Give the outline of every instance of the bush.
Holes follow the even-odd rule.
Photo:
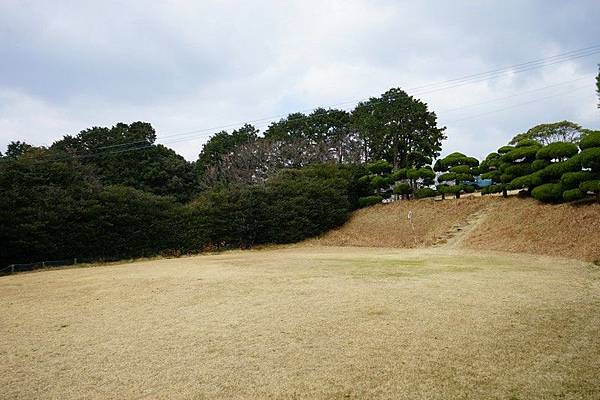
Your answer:
[[[569,158],[578,153],[578,149],[576,145],[572,143],[560,142],[554,142],[538,150],[536,154],[536,158],[539,159],[549,160]]]
[[[542,184],[542,178],[538,172],[527,175],[518,177],[514,179],[509,183],[507,188],[511,190],[518,189],[529,188],[531,189]]]
[[[596,147],[600,147],[600,131],[593,131],[588,133],[583,136],[579,143],[579,147],[583,150],[590,148]]]
[[[374,196],[368,196],[359,198],[359,207],[361,208],[381,203],[383,199],[382,197],[377,195],[372,195]]]
[[[467,165],[458,165],[450,168],[450,171],[454,173],[463,174],[470,174],[471,170],[471,167]]]
[[[412,192],[412,188],[409,184],[405,183],[398,183],[394,188],[393,193],[397,195],[402,195],[402,196],[411,194]]]
[[[514,150],[515,147],[507,145],[500,147],[497,151],[497,153],[501,155],[505,154],[513,150]]]
[[[463,190],[467,193],[474,193],[476,190],[475,186],[471,185],[462,185],[462,190]]]
[[[564,189],[573,189],[578,188],[581,183],[585,181],[591,180],[593,176],[590,172],[586,171],[578,171],[576,172],[567,172],[562,175],[560,181]]]
[[[421,199],[422,198],[434,197],[438,194],[437,191],[431,188],[427,187],[423,187],[418,189],[417,189],[414,194],[415,198]]]
[[[392,168],[391,164],[387,161],[385,160],[378,160],[367,164],[367,168],[370,173],[375,174],[380,174],[387,173],[391,172]]]
[[[566,201],[571,201],[578,200],[585,197],[586,193],[578,188],[574,188],[574,189],[567,190],[563,192],[563,199]]]
[[[371,177],[371,186],[375,189],[382,189],[389,186],[389,181],[385,177],[378,175],[376,175]]]
[[[575,172],[580,170],[581,166],[578,155],[568,160],[556,163],[551,164],[546,167],[538,172],[544,182],[548,182],[560,179],[563,174],[567,172]]]
[[[418,169],[419,173],[419,174],[422,179],[429,180],[433,180],[435,177],[435,173],[432,169],[431,167],[423,167]]]
[[[536,159],[531,163],[531,167],[532,171],[537,171],[541,170],[550,164],[549,161],[541,159]]]
[[[398,181],[400,180],[407,179],[407,170],[406,168],[402,168],[395,171],[391,175],[394,181]]]
[[[578,154],[578,158],[584,168],[589,168],[595,171],[600,171],[600,147],[593,147],[589,148],[585,148],[582,152]]]
[[[527,175],[533,172],[530,163],[515,163],[517,164],[512,164],[504,166],[502,170],[503,173],[517,177]]]
[[[600,191],[600,180],[590,180],[588,181],[582,182],[579,186],[580,189],[586,192],[590,192],[599,193]]]
[[[545,202],[552,203],[559,202],[563,199],[562,194],[563,192],[561,184],[550,183],[546,183],[541,185],[534,188],[531,194],[534,198],[540,201]]]
[[[514,162],[520,160],[534,160],[538,151],[540,147],[539,145],[533,145],[529,146],[518,147],[502,155],[502,160],[506,162]]]

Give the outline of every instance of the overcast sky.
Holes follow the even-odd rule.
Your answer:
[[[600,61],[600,46],[595,54],[520,72],[516,69],[468,84],[435,91],[409,90],[418,86],[489,71],[600,44],[600,1],[580,1],[341,1],[263,1],[189,0],[153,1],[48,1],[0,0],[0,152],[12,140],[23,140],[36,145],[47,145],[66,134],[73,134],[92,126],[111,126],[117,122],[148,121],[156,128],[160,140],[190,160],[195,160],[208,136],[219,129],[210,128],[380,95],[391,87],[401,87],[429,104],[448,131],[443,153],[459,150],[480,157],[506,143],[513,136],[537,124],[569,119],[586,127],[600,129],[600,119],[594,80]],[[263,131],[268,121],[255,124]]]

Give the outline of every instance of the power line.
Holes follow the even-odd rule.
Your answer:
[[[532,70],[538,68],[545,67],[600,53],[600,44],[563,53],[548,57],[517,64],[480,73],[423,85],[407,89],[414,95],[419,95],[451,89],[457,87],[489,80],[503,75],[509,72],[516,74]],[[248,123],[265,122],[268,127],[269,121],[288,116],[290,113],[241,122],[167,135],[156,139],[160,141],[172,137],[179,137],[163,144],[175,143],[202,138],[206,135],[197,135],[198,133],[205,132],[213,133],[215,130],[242,125]],[[83,158],[141,150],[150,146],[143,146],[147,141],[140,140],[131,142],[103,146],[93,149],[93,151],[142,144],[141,146],[105,152],[96,152],[78,155],[73,155],[67,158]],[[339,106],[359,103],[369,99],[359,99],[339,103],[323,107],[319,107],[297,111],[297,113],[303,113],[322,108],[331,109]],[[533,90],[536,91],[576,81],[574,80]],[[288,119],[293,121],[308,117],[308,115],[304,115]],[[370,105],[383,101],[384,100],[371,99]],[[473,104],[458,108],[472,107],[480,104]],[[500,99],[493,99],[482,103],[490,103]],[[460,121],[471,117],[459,119],[451,122]],[[519,95],[513,95],[505,98],[515,97]],[[58,159],[46,161],[57,161]],[[5,162],[11,160],[0,160]]]

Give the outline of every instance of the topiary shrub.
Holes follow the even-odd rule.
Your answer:
[[[572,143],[560,142],[554,142],[538,150],[536,154],[537,159],[551,160],[555,159],[562,160],[573,156],[578,153],[578,149],[576,145]]]
[[[537,171],[541,170],[550,164],[549,161],[541,159],[536,159],[531,163],[531,167],[532,171]]]
[[[438,194],[437,191],[431,188],[427,187],[423,187],[418,189],[414,192],[414,197],[419,199],[423,198],[434,197]]]
[[[579,143],[579,147],[583,150],[590,148],[596,147],[600,147],[600,131],[593,131],[586,134],[582,138]]]
[[[358,201],[359,207],[361,208],[378,204],[382,202],[383,198],[382,196],[374,195],[372,196],[360,197]]]
[[[385,177],[378,175],[374,175],[376,176],[371,176],[371,186],[376,189],[382,189],[389,186],[389,181]]]
[[[512,180],[507,186],[509,190],[529,188],[532,189],[542,184],[542,179],[539,172],[536,172],[531,174],[519,177]]]
[[[475,186],[469,185],[462,185],[462,190],[467,193],[474,193],[476,190]]]
[[[539,149],[540,149],[540,144],[536,145],[518,147],[518,146],[514,149],[502,155],[502,160],[506,162],[514,162],[520,160],[534,160]]]
[[[388,161],[384,160],[378,160],[367,164],[367,168],[370,173],[375,174],[383,174],[391,172],[392,168],[391,164]]]
[[[543,202],[552,203],[560,202],[563,198],[562,196],[563,192],[561,184],[550,183],[546,183],[536,187],[533,189],[531,195],[536,199]]]
[[[548,165],[548,166],[538,172],[544,182],[548,182],[552,181],[559,180],[562,175],[567,172],[575,172],[581,169],[580,154],[565,161],[560,162]]]
[[[589,180],[591,181],[586,181],[581,183],[579,187],[582,191],[586,192],[592,192],[596,194],[598,202],[600,202],[600,180]]]
[[[393,193],[397,195],[401,195],[402,197],[406,197],[410,195],[411,194],[413,190],[411,186],[409,184],[405,183],[399,183],[394,187],[393,192]]]
[[[513,150],[514,150],[515,147],[507,145],[500,147],[497,151],[497,153],[501,155],[504,154],[505,154]]]
[[[578,188],[573,188],[575,189],[570,189],[563,192],[563,199],[566,201],[572,201],[581,199],[585,197],[586,193]]]
[[[600,171],[600,147],[591,147],[585,149],[577,155],[578,160],[581,162],[581,166],[592,169],[594,171]]]
[[[560,181],[564,189],[573,189],[578,188],[582,182],[591,180],[593,178],[593,174],[588,171],[579,171],[575,172],[567,172],[562,175]]]
[[[407,170],[406,168],[402,168],[395,171],[391,175],[395,182],[396,181],[403,180],[403,179],[407,179]]]

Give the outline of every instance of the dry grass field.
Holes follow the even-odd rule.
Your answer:
[[[298,245],[290,247],[140,262],[128,264],[27,273],[0,278],[0,399],[154,399],[158,398],[223,399],[269,398],[286,399],[600,399],[600,268],[587,263],[565,259],[440,248],[433,249],[347,248]]]

